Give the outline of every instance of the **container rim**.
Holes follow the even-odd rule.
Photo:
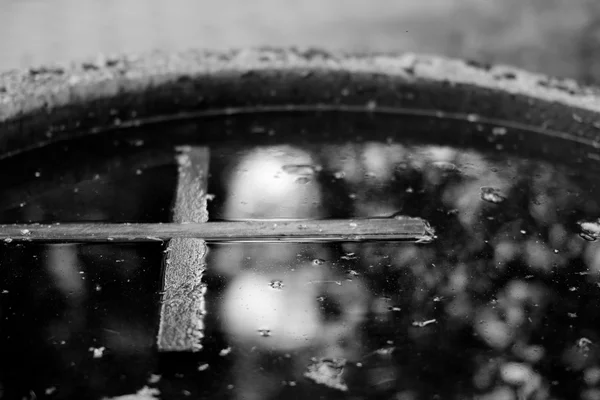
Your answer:
[[[280,108],[284,110],[299,108],[363,110],[369,112],[398,109],[420,113],[450,114],[501,122],[544,132],[593,149],[599,148],[600,118],[600,89],[578,85],[574,80],[557,79],[502,65],[494,66],[430,55],[404,54],[367,54],[333,53],[315,49],[247,49],[222,52],[195,50],[172,53],[159,52],[114,57],[100,56],[94,60],[63,66],[50,66],[0,73],[0,158],[57,141],[159,118],[183,118],[203,113]]]

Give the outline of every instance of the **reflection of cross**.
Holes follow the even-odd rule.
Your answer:
[[[205,286],[202,282],[202,276],[205,269],[206,241],[250,240],[277,241],[285,240],[297,242],[336,241],[398,240],[424,242],[433,241],[434,234],[426,222],[418,218],[405,217],[337,220],[295,220],[228,222],[208,222],[207,193],[209,150],[204,147],[183,147],[178,149],[177,161],[179,168],[177,191],[173,215],[173,223],[139,224],[101,224],[91,223],[44,225],[33,224],[15,225],[0,225],[0,240],[41,241],[137,241],[169,240],[166,252],[158,347],[162,351],[200,351],[204,328],[203,318],[205,311]]]

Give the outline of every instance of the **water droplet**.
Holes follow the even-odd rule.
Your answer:
[[[271,330],[266,328],[262,328],[257,330],[260,336],[265,337],[270,337],[271,335]]]
[[[316,266],[322,265],[326,263],[326,260],[317,258],[316,258],[315,259],[314,258],[312,262],[313,264],[314,265],[318,265]]]
[[[436,168],[439,169],[445,172],[453,172],[458,170],[458,167],[454,164],[450,162],[442,161],[436,161],[431,164]]]
[[[501,195],[499,190],[495,188],[489,187],[481,187],[481,199],[488,202],[495,204],[499,204],[505,201],[507,199]]]
[[[414,321],[412,324],[413,326],[418,327],[425,327],[431,324],[433,324],[437,322],[437,320],[435,319],[429,319],[431,320],[419,321]]]
[[[282,168],[283,171],[291,175],[294,175],[308,177],[315,175],[321,168],[317,166],[306,164],[290,164],[288,165],[284,165]]]
[[[312,181],[310,177],[306,177],[302,176],[304,177],[299,177],[295,179],[295,182],[299,184],[307,184]]]
[[[270,285],[271,288],[281,290],[284,286],[283,281],[281,280],[272,280],[269,285]]]

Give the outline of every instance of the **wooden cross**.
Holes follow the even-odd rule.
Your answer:
[[[261,241],[292,241],[297,242],[393,240],[426,243],[433,240],[434,234],[430,226],[420,218],[403,217],[335,220],[297,220],[275,221],[208,222],[207,197],[208,170],[210,153],[207,147],[182,147],[177,150],[177,163],[179,168],[177,190],[172,223],[120,224],[87,223],[42,225],[38,224],[0,225],[0,241],[114,241],[118,242],[168,240],[166,253],[160,321],[157,345],[159,350],[168,352],[197,351],[201,350],[204,331],[205,299],[206,286],[201,280],[206,267],[207,242],[240,241],[246,240]]]

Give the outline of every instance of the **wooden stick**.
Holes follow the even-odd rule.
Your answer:
[[[197,351],[201,349],[204,333],[205,295],[206,288],[202,280],[203,274],[206,268],[205,257],[208,249],[204,240],[196,238],[175,237],[169,243],[165,260],[162,303],[157,343],[159,351]],[[177,159],[179,170],[177,189],[173,218],[176,223],[194,223],[201,227],[208,219],[207,204],[207,193],[209,160],[209,148],[193,147],[178,148],[179,153]]]
[[[285,241],[308,242],[331,241],[369,241],[373,240],[416,241],[425,242],[433,240],[434,232],[427,222],[419,218],[404,217],[402,218],[384,218],[333,220],[301,220],[269,221],[261,220],[197,223],[113,224],[84,223],[52,225],[0,225],[0,240],[51,241],[112,241],[116,242],[166,240],[174,238],[196,238],[211,242],[246,241]]]

